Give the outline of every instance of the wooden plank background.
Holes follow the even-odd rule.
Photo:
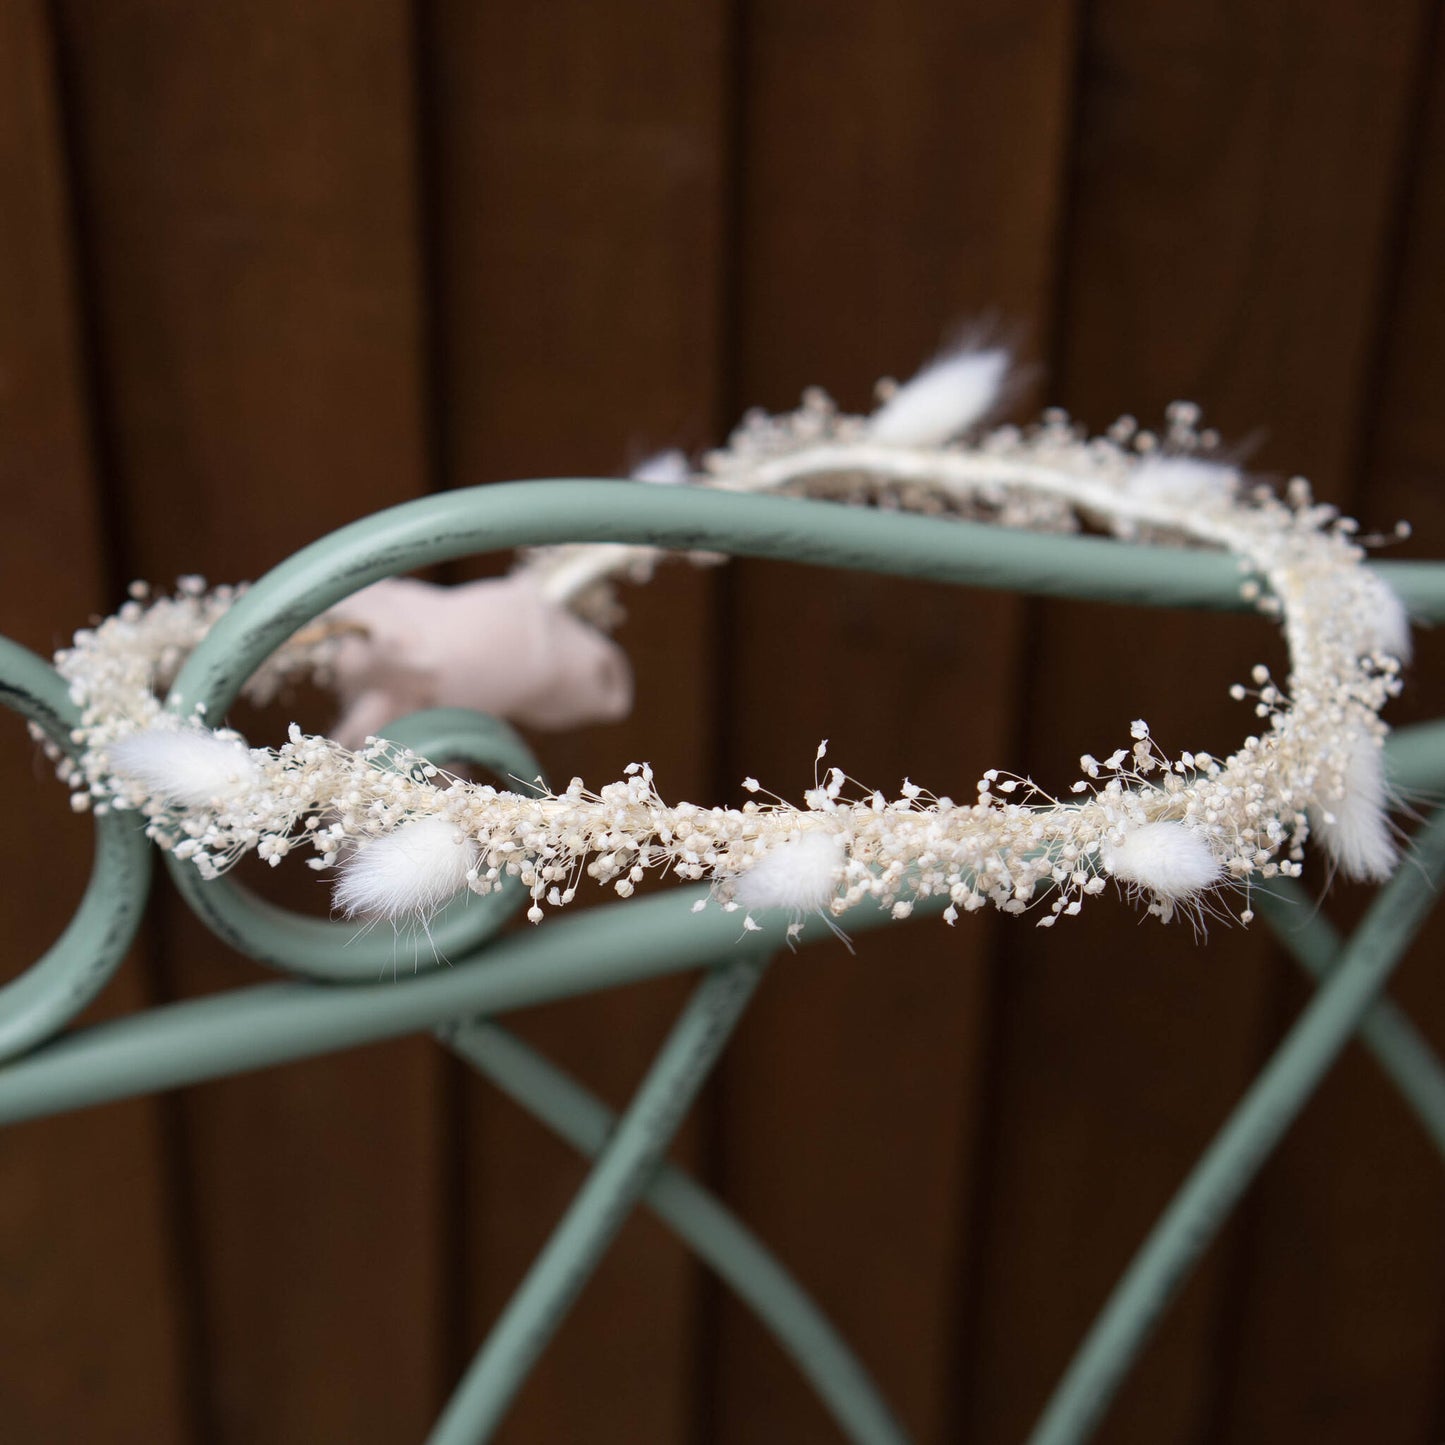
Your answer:
[[[523,476],[618,473],[652,449],[717,441],[748,404],[787,408],[815,381],[859,408],[878,374],[905,374],[962,325],[983,319],[1032,365],[1018,415],[1060,402],[1094,426],[1191,396],[1265,474],[1302,473],[1373,529],[1413,519],[1408,555],[1445,557],[1445,37],[1434,1],[1151,5],[1139,0],[732,0],[486,7],[453,1],[0,0],[0,630],[44,651],[118,599],[129,577],[251,577],[342,521],[431,490]],[[1102,907],[1047,935],[998,917],[919,926],[783,961],[750,1014],[677,1150],[770,1240],[856,1341],[921,1443],[1018,1441],[1134,1246],[1307,995],[1263,934],[1218,930],[1200,947],[1185,932]],[[0,1139],[0,1411],[5,1441],[388,1442],[417,1439],[582,1176],[577,1160],[420,1039],[13,1130]],[[666,569],[623,625],[640,699],[629,723],[534,742],[551,773],[607,779],[646,757],[671,795],[734,801],[744,773],[799,795],[820,736],[850,774],[890,789],[904,776],[955,794],[989,764],[1055,777],[1143,713],[1165,745],[1227,747],[1241,725],[1225,687],[1278,645],[1250,619],[1164,617],[749,563],[716,574]],[[1110,1442],[1436,1442],[1445,1430],[1445,1169],[1358,1049],[1308,1109],[1166,1321],[1098,1436]],[[628,1226],[502,1429],[505,1442],[826,1442],[830,1424],[766,1336],[657,1226],[640,1218]],[[12,725],[0,769],[20,827],[0,841],[11,972],[45,947],[80,893],[89,840]],[[531,1012],[518,1026],[620,1105],[687,990],[676,980]],[[260,973],[210,940],[162,886],[145,933],[96,1015],[237,985]],[[1406,964],[1397,992],[1445,1048],[1437,924]],[[1445,644],[1426,636],[1398,720],[1445,711]],[[279,879],[290,902],[324,907],[313,878]],[[324,728],[325,700],[304,697],[301,721]],[[1340,889],[1326,906],[1352,919],[1362,899]]]

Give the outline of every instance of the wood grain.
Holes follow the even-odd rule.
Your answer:
[[[179,1442],[189,1437],[184,1313],[174,1288],[182,1266],[166,1204],[162,1109],[150,1099],[14,1129],[0,1143],[0,1358],[0,1413],[6,1439],[21,1443],[101,1438],[118,1442]],[[49,25],[41,4],[0,6],[0,303],[0,489],[6,521],[0,529],[0,613],[6,635],[46,654],[104,606],[107,595],[103,528],[92,447],[61,114]],[[18,974],[50,946],[77,904],[91,864],[91,824],[71,813],[61,788],[17,717],[5,716],[0,785],[13,816],[0,838],[0,932],[6,941],[5,979]],[[87,1014],[100,1018],[143,1005],[147,994],[133,957]]]
[[[1153,423],[1172,397],[1196,398],[1228,439],[1253,440],[1252,467],[1305,472],[1324,495],[1340,499],[1358,436],[1378,281],[1389,231],[1390,174],[1409,121],[1405,97],[1418,16],[1396,13],[1386,25],[1368,23],[1365,8],[1334,5],[1303,15],[1284,5],[1199,7],[1184,16],[1114,0],[1090,8],[1083,43],[1053,394],[1095,429],[1126,409]],[[1252,1075],[1282,1024],[1281,965],[1262,932],[1211,925],[1208,946],[1115,907],[1095,910],[1071,934],[1001,933],[1003,973],[993,1105],[998,1123],[980,1251],[987,1262],[972,1309],[978,1322],[971,1439],[1021,1439],[1127,1259]],[[1035,607],[1021,695],[1029,770],[1053,791],[1077,776],[1079,753],[1128,745],[1130,719],[1147,718],[1163,751],[1232,748],[1254,720],[1225,693],[1256,662],[1281,663],[1279,643],[1261,623],[1053,604]],[[1251,1292],[1270,1258],[1236,1255],[1241,1235],[1232,1228],[1172,1310],[1097,1438],[1107,1442],[1212,1439],[1239,1287]]]
[[[709,0],[670,6],[431,7],[428,33],[438,331],[443,367],[440,430],[448,486],[532,476],[616,475],[660,447],[697,448],[715,438],[723,235],[726,58],[723,8]],[[698,1273],[689,1256],[648,1217],[631,1221],[524,1390],[499,1439],[532,1442],[684,1440],[692,1415]],[[636,666],[636,702],[629,722],[573,735],[531,739],[554,780],[580,775],[595,787],[621,776],[628,761],[651,761],[663,793],[676,798],[708,795],[716,705],[711,578],[674,562],[641,595],[623,592],[631,615],[618,634]],[[466,1351],[475,1347],[582,1180],[582,1166],[482,1083],[467,1084],[461,1134]],[[618,1106],[624,1104],[692,983],[684,979],[571,1002],[518,1020],[528,1038]],[[500,565],[484,558],[464,575]]]
[[[165,584],[181,571],[229,581],[254,576],[327,529],[427,489],[409,14],[406,5],[74,4],[59,7],[84,187],[83,208],[97,300],[102,394],[126,528],[119,557],[126,571]],[[426,1042],[411,1042],[199,1090],[184,1097],[185,1211],[200,1253],[198,1293],[209,1355],[203,1436],[214,1441],[408,1440],[422,1436],[438,1404],[442,1282],[435,1234],[442,1212],[438,1058]],[[189,996],[254,979],[258,971],[222,949],[176,904],[159,916],[158,972],[166,992]],[[315,876],[292,870],[285,897],[321,897]],[[299,720],[324,729],[330,719],[314,710]],[[254,742],[273,738],[247,721]]]
[[[1331,1445],[1368,1438],[1425,1442],[1439,1437],[1442,1404],[1441,1347],[1445,1340],[1445,1246],[1437,1226],[1445,1209],[1445,1170],[1435,1150],[1371,1061],[1354,1047],[1334,1072],[1267,1169],[1251,1223],[1252,1274],[1233,1347],[1233,1387],[1227,1419],[1230,1440],[1271,1441],[1295,1435]],[[1378,275],[1375,363],[1368,375],[1356,473],[1347,480],[1350,510],[1368,528],[1387,532],[1400,517],[1415,527],[1412,542],[1390,554],[1438,557],[1445,553],[1445,432],[1435,400],[1445,376],[1445,295],[1437,260],[1445,235],[1445,51],[1437,24],[1415,44],[1414,84],[1400,78],[1401,100],[1417,107],[1393,172],[1394,245]],[[1441,923],[1436,914],[1402,967],[1392,990],[1438,1049],[1445,1043],[1445,991],[1438,964]],[[1445,705],[1445,651],[1435,630],[1423,629],[1404,695],[1388,714],[1395,724],[1438,717]],[[1338,890],[1330,905],[1347,929],[1362,911],[1366,890]]]
[[[744,32],[734,390],[737,404],[790,409],[807,383],[824,384],[848,410],[866,409],[880,373],[908,374],[959,328],[991,312],[1015,323],[1025,349],[1046,329],[1067,107],[1070,11],[1066,5],[851,4],[827,9],[784,2],[752,10]],[[919,1440],[952,1440],[958,1365],[958,1287],[973,1262],[969,1224],[990,992],[985,963],[991,921],[951,930],[930,922],[783,960],[744,1024],[725,1065],[718,1127],[720,1185],[839,1322]],[[1005,749],[1021,607],[1012,599],[797,568],[739,563],[730,580],[728,733],[722,747],[731,802],[745,773],[796,802],[811,784],[818,740],[829,738],[828,763],[892,796],[906,774],[925,788],[960,797]],[[739,1309],[726,1301],[720,1318],[713,1426],[717,1441],[777,1442],[833,1438],[830,1426],[785,1359]]]
[[[1260,472],[1300,472],[1374,528],[1409,515],[1417,537],[1397,555],[1444,556],[1445,70],[1436,6],[1217,1],[1183,10],[1128,0],[966,0],[485,6],[442,0],[288,6],[276,0],[16,0],[0,12],[0,629],[46,652],[135,576],[253,577],[329,528],[429,490],[526,476],[616,474],[657,448],[714,443],[748,404],[787,409],[814,382],[861,410],[880,372],[906,373],[977,316],[1037,364],[1017,410],[1060,400],[1092,427],[1190,395]],[[1307,994],[1261,932],[1212,926],[1207,946],[1105,902],[1046,934],[1017,919],[918,924],[781,961],[677,1153],[712,1179],[844,1326],[921,1443],[1019,1440],[1135,1246]],[[416,1440],[582,1178],[582,1165],[422,1039],[14,1130],[0,1144],[0,1412],[5,1440]],[[665,796],[735,802],[745,773],[795,800],[811,782],[815,746],[868,787],[964,791],[991,764],[1067,787],[1083,750],[1111,752],[1142,714],[1166,749],[1233,746],[1251,720],[1224,689],[1282,648],[1263,623],[1047,604],[763,563],[709,574],[666,566],[618,633],[637,665],[637,705],[627,724],[533,741],[551,776],[606,781],[647,759]],[[1367,1059],[1352,1054],[1325,1086],[1170,1316],[1098,1436],[1104,1442],[1434,1441],[1445,1417],[1441,1166]],[[658,1226],[632,1221],[502,1428],[510,1445],[683,1440],[791,1444],[837,1436],[775,1347]],[[16,725],[0,778],[26,824],[0,843],[8,976],[47,944],[79,895],[90,843]],[[614,1104],[623,1105],[689,987],[672,980],[529,1013],[522,1031]],[[257,979],[166,898],[99,1013]],[[1443,1048],[1434,923],[1400,976],[1399,995]],[[1427,633],[1395,721],[1440,715],[1445,643]],[[259,742],[291,716],[324,731],[329,704],[303,693],[272,714],[236,714]],[[323,912],[326,891],[302,868],[264,879],[273,896]],[[1366,900],[1340,890],[1327,906],[1347,926]]]

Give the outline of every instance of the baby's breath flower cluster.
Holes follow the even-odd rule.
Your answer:
[[[562,792],[508,790],[463,780],[388,742],[372,739],[357,752],[293,726],[282,748],[250,748],[237,734],[165,712],[157,694],[237,593],[186,582],[175,597],[136,597],[56,658],[82,714],[79,762],[57,760],[78,808],[139,810],[154,841],[213,876],[252,849],[274,866],[299,844],[314,868],[341,868],[336,904],[349,914],[425,917],[464,887],[485,895],[515,877],[531,894],[530,920],[572,901],[586,876],[627,898],[651,869],[713,883],[715,897],[754,930],[752,912],[774,908],[835,918],[868,900],[904,918],[921,898],[946,898],[945,919],[990,905],[1052,925],[1114,882],[1161,918],[1205,904],[1222,886],[1249,883],[1300,871],[1306,840],[1315,835],[1344,874],[1380,880],[1396,865],[1382,761],[1384,703],[1398,691],[1410,633],[1402,604],[1363,562],[1354,526],[1293,482],[1282,497],[1227,465],[1193,407],[1177,403],[1158,436],[1126,420],[1093,440],[1057,411],[1032,428],[978,429],[1006,381],[1002,353],[973,351],[943,357],[903,387],[880,387],[880,408],[867,418],[843,415],[817,391],[791,416],[749,415],[725,448],[707,455],[695,476],[674,455],[648,466],[641,479],[725,490],[782,492],[1040,530],[1104,529],[1121,538],[1225,549],[1239,560],[1243,595],[1284,627],[1291,667],[1281,683],[1260,666],[1234,696],[1252,699],[1259,727],[1231,756],[1161,752],[1143,719],[1108,758],[1081,757],[1079,777],[1057,798],[1030,780],[988,770],[961,802],[905,782],[897,799],[861,788],[835,767],[819,773],[799,808],[744,780],[752,799],[739,809],[664,802],[645,763],[595,792],[575,778]],[[614,615],[613,581],[647,576],[660,555],[649,547],[575,545],[535,550],[520,563],[551,601],[599,621]],[[247,689],[262,698],[297,672],[322,673],[346,624],[344,604],[282,648]]]

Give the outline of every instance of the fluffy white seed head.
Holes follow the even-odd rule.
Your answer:
[[[427,920],[467,884],[468,872],[476,862],[478,850],[474,840],[460,836],[454,823],[438,818],[426,818],[409,822],[355,850],[344,862],[332,896],[335,907],[349,916]]]
[[[795,839],[773,847],[745,872],[737,876],[732,885],[732,900],[746,910],[780,908],[811,914],[826,909],[838,892],[844,861],[844,838],[839,833],[810,830]]]
[[[106,748],[111,769],[124,780],[142,787],[149,795],[189,808],[203,809],[232,800],[256,785],[259,775],[249,749],[239,740],[219,737],[212,732],[150,728],[117,740]]]
[[[885,444],[921,447],[940,445],[979,422],[999,401],[1010,362],[1009,353],[1003,349],[954,351],[937,358],[905,384],[871,417],[867,428],[871,440]]]
[[[1127,829],[1120,844],[1105,842],[1100,848],[1100,857],[1106,871],[1122,882],[1146,890],[1167,901],[1184,899],[1216,883],[1223,869],[1204,838],[1181,822],[1163,819]]]
[[[1360,596],[1359,604],[1361,616],[1366,625],[1367,643],[1374,651],[1397,659],[1402,662],[1410,662],[1413,652],[1410,619],[1404,603],[1395,591],[1374,572],[1361,568],[1357,579]]]
[[[1361,735],[1351,743],[1342,774],[1342,792],[1307,811],[1312,829],[1344,876],[1353,880],[1384,881],[1392,875],[1399,855],[1387,818],[1388,796],[1382,751],[1370,736]]]
[[[1130,494],[1143,500],[1163,502],[1172,505],[1206,506],[1227,504],[1237,492],[1240,479],[1238,471],[1232,467],[1194,457],[1181,456],[1150,456],[1132,469],[1127,478],[1127,489]]]
[[[676,484],[686,482],[689,478],[691,470],[686,456],[681,450],[669,449],[646,458],[632,469],[630,475],[632,479],[657,484]]]

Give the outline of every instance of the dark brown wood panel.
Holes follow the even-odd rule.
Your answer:
[[[1445,97],[1437,6],[1397,6],[967,0],[498,6],[395,0],[365,6],[149,0],[18,0],[0,17],[0,630],[46,652],[135,576],[252,577],[328,528],[430,489],[530,476],[618,473],[656,448],[715,442],[747,404],[787,409],[815,381],[860,410],[878,373],[906,374],[963,323],[984,315],[1038,367],[1019,409],[1062,400],[1094,427],[1191,395],[1262,472],[1301,472],[1372,527],[1416,523],[1404,555],[1445,555],[1444,303]],[[1105,901],[1047,933],[994,917],[912,926],[779,961],[678,1156],[706,1171],[844,1326],[923,1442],[1019,1440],[1136,1244],[1308,993],[1260,932],[1212,926],[1207,946]],[[0,1203],[0,1415],[6,1440],[416,1440],[584,1176],[579,1161],[419,1040],[11,1131]],[[1224,689],[1281,648],[1265,624],[1052,605],[758,563],[706,575],[677,564],[626,602],[639,699],[628,723],[534,741],[550,775],[605,782],[646,759],[666,796],[733,802],[744,774],[798,799],[824,735],[831,763],[888,792],[904,777],[955,796],[992,764],[1067,786],[1082,751],[1112,750],[1142,714],[1166,749],[1233,746],[1251,720]],[[1149,1351],[1099,1436],[1104,1442],[1436,1440],[1444,1423],[1445,1173],[1370,1061],[1354,1050],[1309,1109]],[[837,1435],[763,1332],[653,1223],[631,1222],[502,1429],[503,1441],[826,1441]],[[0,844],[8,977],[49,942],[81,891],[90,839],[15,725],[0,780],[25,822]],[[675,980],[531,1013],[518,1026],[616,1105],[623,1105],[689,988]],[[257,979],[168,900],[98,1014]],[[1433,923],[1397,991],[1443,1048]],[[1428,633],[1396,721],[1440,713],[1445,643]],[[277,896],[323,911],[325,887],[303,868],[266,877]],[[306,693],[285,709],[324,729],[329,705]],[[1342,889],[1326,905],[1348,926],[1367,900]],[[266,741],[285,717],[243,718]]]
[[[1090,7],[1081,55],[1070,222],[1052,393],[1096,429],[1126,410],[1153,424],[1172,397],[1196,398],[1229,439],[1256,440],[1251,465],[1308,474],[1326,496],[1339,498],[1359,440],[1377,289],[1390,232],[1393,173],[1407,129],[1410,72],[1421,21],[1419,6],[1383,18],[1363,6],[1214,5],[1183,12],[1111,1]],[[1021,1439],[1120,1270],[1248,1080],[1278,1029],[1280,964],[1262,932],[1211,925],[1208,946],[1110,905],[1082,918],[1074,931],[1000,933],[1003,968],[987,1222],[982,1234],[970,1438]],[[1164,751],[1232,748],[1254,720],[1224,690],[1256,661],[1281,662],[1279,645],[1262,623],[1052,605],[1037,607],[1021,695],[1027,767],[1051,789],[1076,778],[1079,754],[1128,744],[1130,719],[1146,717]],[[1269,1256],[1242,1256],[1217,1249],[1166,1321],[1098,1437],[1111,1442],[1211,1440],[1237,1304],[1229,1286],[1247,1270],[1269,1271]],[[1287,1437],[1311,1435],[1301,1420]]]
[[[735,402],[790,409],[807,383],[824,384],[850,410],[867,409],[878,375],[907,375],[962,325],[990,315],[1009,320],[1028,357],[1046,333],[1068,101],[1071,7],[1067,5],[785,4],[749,7],[743,50]],[[920,1441],[950,1440],[958,1371],[958,1282],[973,1264],[968,1224],[989,1001],[985,943],[994,922],[970,917],[953,931],[934,921],[781,960],[726,1060],[718,1126],[722,1188],[838,1320]],[[1019,606],[1013,599],[758,563],[734,569],[725,758],[732,802],[744,774],[794,801],[812,784],[816,745],[829,737],[828,763],[893,795],[905,776],[941,794],[968,795],[981,770],[1006,754]],[[721,1313],[713,1394],[717,1440],[759,1442],[832,1439],[832,1428],[791,1367],[751,1320],[729,1302]]]
[[[185,1325],[172,1288],[180,1270],[164,1192],[160,1111],[154,1100],[137,1102],[10,1130],[0,1145],[0,1411],[6,1438],[17,1443],[101,1438],[118,1442],[179,1442],[189,1437],[182,1348]],[[50,34],[43,5],[20,3],[0,7],[0,376],[0,629],[46,655],[104,604],[105,565],[86,404],[85,369],[75,289],[66,170]],[[3,977],[16,976],[51,945],[78,903],[90,867],[92,825],[69,810],[64,793],[17,718],[4,717],[0,783],[10,815],[0,840],[0,933],[6,944]],[[141,1005],[145,993],[133,958],[88,1013],[96,1018]]]
[[[227,581],[256,575],[333,526],[427,488],[410,7],[400,2],[367,6],[63,4],[59,11],[84,185],[83,210],[97,302],[102,390],[125,523],[121,558],[127,570],[163,584],[182,571]],[[217,1441],[415,1440],[438,1407],[441,1278],[435,1240],[442,1207],[437,1105],[440,1073],[433,1046],[417,1041],[199,1090],[184,1097],[190,1224],[202,1256],[198,1291],[209,1354],[205,1438]],[[224,952],[177,906],[161,915],[161,975],[168,990],[188,995],[254,979],[258,971]],[[287,897],[322,894],[314,875],[295,869]]]
[[[697,448],[715,438],[723,231],[727,58],[723,7],[710,0],[677,5],[506,7],[440,4],[428,9],[439,354],[445,358],[440,431],[448,486],[532,476],[617,475],[658,447]],[[650,1219],[633,1220],[526,1387],[500,1438],[512,1441],[682,1440],[690,1428],[698,1273],[688,1256]],[[717,683],[712,664],[712,578],[673,563],[644,592],[624,596],[631,615],[618,634],[636,665],[637,699],[629,722],[570,736],[532,738],[549,775],[563,783],[575,774],[600,787],[633,760],[649,760],[666,795],[707,797]],[[468,1087],[463,1131],[467,1350],[480,1340],[583,1178],[580,1164],[484,1084]],[[581,999],[518,1021],[529,1038],[616,1104],[623,1105],[692,984],[674,980],[612,996]]]
[[[1300,1436],[1333,1444],[1369,1439],[1427,1442],[1439,1438],[1445,1313],[1445,1244],[1438,1226],[1445,1213],[1445,1171],[1438,1153],[1371,1060],[1355,1047],[1342,1062],[1268,1168],[1251,1221],[1253,1269],[1235,1345],[1228,1439],[1253,1442]],[[1381,274],[1378,305],[1379,365],[1368,381],[1374,404],[1357,474],[1349,478],[1352,511],[1368,529],[1387,531],[1399,517],[1413,523],[1414,539],[1389,554],[1439,558],[1445,551],[1445,432],[1436,398],[1445,382],[1445,294],[1437,259],[1445,239],[1445,49],[1438,27],[1420,42],[1422,110],[1397,169],[1397,250]],[[1441,921],[1435,917],[1402,967],[1394,992],[1438,1050],[1445,1044],[1445,987],[1439,968]],[[1404,695],[1389,713],[1395,723],[1438,717],[1445,706],[1445,650],[1437,630],[1423,629]],[[1346,927],[1356,920],[1366,899],[1345,894],[1331,901]]]

